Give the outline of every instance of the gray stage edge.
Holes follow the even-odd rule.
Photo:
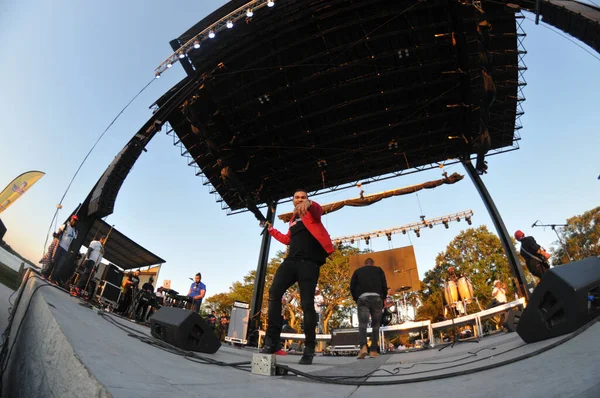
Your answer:
[[[10,345],[15,343],[3,381],[3,397],[113,397],[106,389],[89,371],[82,363],[61,329],[50,309],[50,304],[43,294],[32,295],[36,288],[49,289],[46,284],[37,282],[33,272],[28,269],[21,287],[23,293],[12,325]],[[12,338],[21,324],[16,340]],[[25,317],[25,311],[29,302],[31,303]]]

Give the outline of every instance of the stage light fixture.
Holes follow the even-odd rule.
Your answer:
[[[155,78],[158,79],[161,77],[161,74],[158,72],[155,73]]]
[[[391,232],[390,232],[386,233],[386,234],[388,241],[391,241],[392,239],[391,234],[392,236]]]
[[[472,225],[471,218],[470,216],[466,216],[465,219],[468,224],[468,225]]]
[[[353,239],[351,239],[350,243],[353,244],[355,243],[355,240]]]
[[[248,9],[246,13],[246,16],[249,18],[253,17],[254,14],[253,13],[252,9]]]
[[[208,37],[212,39],[216,37],[214,36],[216,36],[214,31],[212,30],[210,30],[208,36]]]
[[[172,63],[170,62],[168,62],[166,66],[168,67],[166,68],[171,68],[172,67]]]
[[[433,224],[431,223],[427,225],[429,226],[428,227],[431,229],[433,228]]]
[[[402,229],[402,234],[406,235],[407,232],[406,229]]]
[[[268,0],[267,2],[267,6],[269,7],[273,7],[275,4],[274,0]]]
[[[417,228],[414,230],[417,237],[419,238],[420,236],[420,230],[421,229]]]
[[[460,222],[461,220],[460,216],[459,218],[458,216],[456,219],[457,222]]]
[[[230,20],[229,19],[226,23],[226,27],[230,29],[233,28],[233,22]]]
[[[450,228],[449,227],[449,221],[446,219],[445,218],[442,222],[446,229]]]
[[[185,54],[184,53],[180,53],[179,56],[180,60],[181,59],[185,58]]]
[[[199,49],[200,47],[200,43],[199,41],[195,41],[193,46],[195,49]]]
[[[367,235],[365,238],[365,242],[368,246],[369,245],[370,239],[369,235],[368,237]]]

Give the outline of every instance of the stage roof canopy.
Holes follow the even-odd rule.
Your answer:
[[[248,1],[232,0],[198,23],[177,39],[180,46],[198,40],[199,48],[185,49],[187,56],[179,60],[190,75],[156,102],[158,108],[172,104],[177,96],[182,105],[169,114],[168,121],[175,133],[174,140],[215,193],[223,208],[233,212],[246,208],[249,199],[258,204],[290,197],[297,187],[317,193],[449,163],[478,152],[483,147],[490,154],[516,149],[520,98],[519,33],[515,10],[496,2],[481,1],[484,15],[470,2],[386,0],[278,0],[274,6],[257,9],[252,18],[237,19],[232,29],[215,25],[216,38],[197,37],[236,9],[243,9]],[[491,94],[485,87],[483,69],[487,70],[495,82],[494,101],[485,114],[481,108]],[[477,30],[491,26],[489,42]],[[484,139],[483,121],[490,140]],[[183,89],[195,84],[195,90]]]
[[[165,260],[157,256],[132,240],[114,228],[111,230],[111,226],[102,220],[96,220],[82,244],[87,248],[91,241],[107,235],[110,230],[110,235],[105,246],[104,258],[108,261],[113,263],[124,270],[132,269],[159,264],[164,264]]]

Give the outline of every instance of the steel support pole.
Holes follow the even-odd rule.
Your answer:
[[[269,258],[269,254],[271,241],[271,237],[266,230],[262,236],[262,240],[257,267],[252,300],[250,311],[250,316],[247,335],[248,345],[257,346],[258,344],[258,332],[260,325],[263,295],[267,269]],[[266,218],[273,225],[277,203],[268,206]]]
[[[517,278],[520,295],[528,299],[529,297],[526,280],[519,258],[505,225],[486,187],[469,159],[461,161],[476,188],[487,209],[495,227],[502,244],[505,250],[512,273]]]

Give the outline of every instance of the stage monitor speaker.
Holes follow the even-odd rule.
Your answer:
[[[198,313],[180,308],[166,307],[161,307],[150,319],[150,326],[152,336],[179,348],[187,350],[213,354],[220,348],[221,344],[214,332],[207,323]]]
[[[575,331],[591,320],[600,315],[600,258],[596,257],[589,258],[552,268],[545,274],[531,296],[528,305],[522,314],[517,327],[517,332],[525,342],[530,343],[555,337]]]
[[[358,346],[359,344],[359,328],[347,328],[345,329],[333,329],[331,334],[332,334],[330,345],[333,346],[347,346],[351,345]],[[367,337],[372,337],[372,332],[367,332]]]

